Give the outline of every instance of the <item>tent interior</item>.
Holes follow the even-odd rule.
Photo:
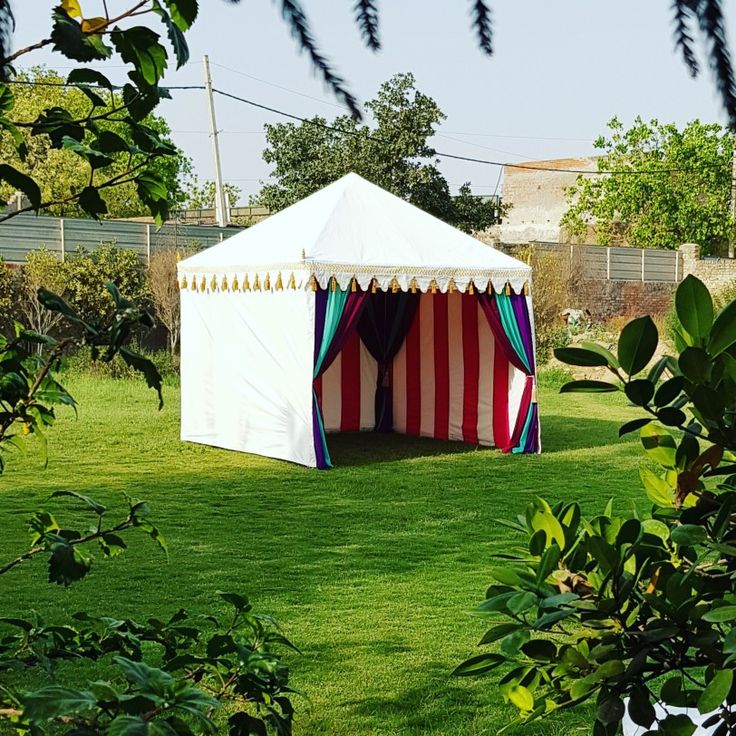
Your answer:
[[[525,374],[509,362],[503,351],[497,348],[494,335],[477,298],[469,293],[415,293],[379,291],[369,295],[360,317],[332,362],[314,382],[325,433],[367,431],[389,432],[496,447],[506,451],[520,446],[523,427],[516,428],[526,380]]]

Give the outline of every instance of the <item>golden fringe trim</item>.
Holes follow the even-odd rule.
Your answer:
[[[239,284],[238,279],[236,274],[233,278],[232,284],[231,289],[232,287],[232,291],[238,291],[239,289]]]
[[[353,293],[357,292],[357,281],[355,277],[354,276],[351,280],[351,292]]]
[[[436,281],[437,280],[433,279],[430,283],[430,293],[433,294],[437,294],[438,290],[438,286]]]
[[[295,290],[296,288],[296,281],[294,273],[293,272],[290,276],[288,283],[288,288],[291,289]]]
[[[455,282],[453,278],[450,278],[450,279],[448,283],[448,293],[451,294],[455,293],[457,289]]]
[[[410,290],[412,294],[416,294],[417,292],[418,286],[416,278],[414,277],[411,282],[410,285]]]
[[[391,291],[392,293],[396,293],[399,291],[400,287],[398,282],[395,277],[391,282]]]
[[[276,279],[275,286],[274,288],[277,290],[283,290],[283,284],[281,272],[279,272]]]
[[[183,290],[187,289],[188,285],[187,278],[188,277],[184,276],[179,286],[179,288]]]
[[[244,292],[249,291],[251,291],[251,287],[248,276],[246,273],[242,286],[242,289]]]
[[[467,291],[468,294],[472,295],[475,293],[474,284],[471,280],[468,284]]]
[[[315,292],[319,289],[318,284],[315,276],[313,274],[310,281],[311,291]]]
[[[205,292],[207,288],[206,280],[206,276],[202,276],[200,284],[200,291]]]
[[[253,285],[253,291],[260,291],[261,287],[258,274],[256,273],[254,278]]]
[[[264,279],[263,286],[263,290],[266,291],[271,291],[270,275],[271,274],[267,273]]]
[[[332,292],[336,292],[337,290],[337,280],[334,276],[330,278],[330,288]]]
[[[221,283],[221,287],[220,287],[222,291],[229,291],[227,276],[223,276]]]
[[[377,292],[378,288],[377,280],[374,277],[371,281],[371,293],[374,294]]]

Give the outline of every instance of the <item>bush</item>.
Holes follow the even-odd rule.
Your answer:
[[[540,366],[548,361],[554,348],[566,346],[569,342],[569,332],[561,314],[564,309],[570,307],[572,302],[571,295],[574,289],[575,264],[571,263],[568,256],[557,251],[549,251],[530,244],[515,251],[513,256],[528,263],[533,268],[533,292],[537,361]]]
[[[708,289],[691,275],[677,287],[674,344],[678,355],[661,357],[646,374],[660,337],[650,316],[631,320],[620,333],[617,355],[594,343],[555,351],[558,359],[570,365],[607,368],[616,382],[584,380],[567,382],[561,392],[622,392],[644,415],[621,426],[619,436],[638,430],[648,462],[639,471],[651,507],[649,513],[614,512],[613,499],[601,513],[585,519],[576,499],[550,504],[538,497],[516,521],[503,522],[521,534],[521,547],[498,556],[503,561],[491,570],[493,581],[476,613],[491,624],[480,644],[499,643],[500,651],[483,652],[458,666],[455,674],[469,676],[506,668],[497,686],[502,696],[519,711],[515,722],[532,722],[587,702],[596,703],[593,736],[615,736],[625,715],[647,733],[692,736],[696,714],[707,716],[701,724],[716,736],[734,733],[736,704],[736,355],[736,300],[716,313]],[[690,712],[672,713],[683,706]]]
[[[78,350],[65,357],[62,363],[62,371],[69,375],[83,375],[102,378],[123,379],[133,379],[138,377],[139,373],[117,356],[108,363],[93,359],[88,350]],[[153,362],[161,375],[166,378],[178,377],[179,371],[179,363],[178,356],[172,355],[167,351],[147,351],[138,347],[136,351]]]
[[[89,321],[103,321],[109,317],[113,310],[113,302],[105,285],[112,281],[129,299],[136,300],[147,299],[148,295],[144,266],[135,251],[118,248],[114,243],[102,242],[92,251],[80,247],[73,256],[67,258],[66,265],[68,277],[66,295],[69,302],[83,318]]]
[[[19,308],[23,319],[29,327],[42,334],[51,334],[62,318],[60,313],[51,311],[42,306],[37,297],[39,289],[43,288],[60,295],[67,293],[69,278],[67,266],[58,255],[45,249],[41,249],[27,253],[26,261],[18,270],[16,281]]]

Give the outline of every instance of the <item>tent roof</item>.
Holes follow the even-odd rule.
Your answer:
[[[426,291],[434,278],[444,292],[450,279],[463,291],[471,280],[479,285],[491,280],[498,291],[508,281],[517,292],[530,279],[531,267],[458,230],[351,172],[326,187],[259,223],[179,263],[179,274],[226,274],[276,272],[310,272],[323,286],[334,275],[343,288],[354,276],[364,289],[376,277],[382,289],[395,277],[405,290],[414,277],[422,291]]]

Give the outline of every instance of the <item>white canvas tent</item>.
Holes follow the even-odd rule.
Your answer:
[[[517,452],[539,451],[529,266],[459,231],[352,173],[314,194],[225,241],[180,262],[178,272],[182,311],[181,348],[182,439],[322,467],[330,466],[324,431],[383,428],[387,430],[493,445]]]

